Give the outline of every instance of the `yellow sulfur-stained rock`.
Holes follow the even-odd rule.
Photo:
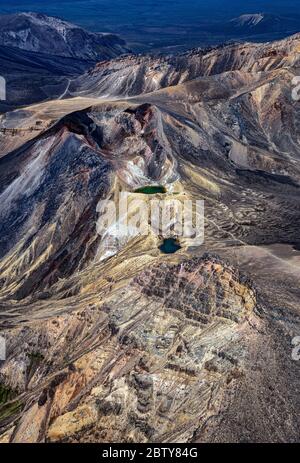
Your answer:
[[[49,441],[58,441],[75,434],[80,431],[96,422],[98,417],[96,409],[91,406],[83,405],[72,411],[60,416],[53,422],[48,431],[47,438],[48,436]]]

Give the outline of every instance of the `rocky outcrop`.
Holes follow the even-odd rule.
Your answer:
[[[45,440],[56,441],[157,441],[175,439],[181,433],[181,439],[190,440],[201,423],[212,413],[210,398],[218,385],[239,381],[244,375],[242,364],[232,349],[231,343],[236,344],[245,328],[251,330],[248,319],[255,319],[256,294],[250,282],[240,277],[237,271],[214,256],[206,255],[201,258],[183,261],[180,265],[157,264],[139,274],[126,286],[120,289],[113,284],[109,296],[105,301],[68,314],[50,318],[45,322],[26,323],[11,331],[8,340],[8,358],[1,370],[1,381],[9,388],[13,383],[18,392],[16,399],[24,412],[6,412],[6,404],[0,409],[1,423],[5,430],[14,427],[12,441],[36,442]]]
[[[230,266],[226,267],[219,259],[207,255],[200,259],[196,258],[170,267],[166,264],[162,264],[140,275],[136,278],[135,282],[142,287],[142,291],[146,296],[161,298],[167,308],[183,311],[184,315],[205,325],[210,324],[213,319],[220,317],[239,322],[244,318],[248,310],[252,310],[255,305],[255,293],[250,291],[246,285],[248,279],[239,275]],[[225,293],[230,299],[224,303]]]
[[[118,277],[117,267],[112,274],[109,291],[104,298],[103,289],[96,293],[93,301],[83,295],[68,300],[78,308],[56,315],[48,314],[47,320],[31,320],[7,331],[8,357],[1,369],[1,382],[7,389],[13,385],[18,389],[12,399],[0,408],[2,438],[15,442],[162,442],[229,441],[233,442],[292,441],[298,440],[298,414],[297,373],[284,343],[284,339],[273,322],[264,316],[253,284],[236,269],[216,256],[207,254],[200,258],[184,259],[179,265],[170,262],[150,264],[127,282]],[[254,409],[260,421],[249,419],[249,412],[253,417]],[[285,425],[287,417],[292,426]]]

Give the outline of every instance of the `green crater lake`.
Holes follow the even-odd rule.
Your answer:
[[[181,247],[178,241],[179,240],[177,240],[173,238],[166,238],[168,239],[164,239],[162,244],[159,247],[160,251],[166,254],[169,254],[174,253],[180,249],[181,249]]]
[[[166,193],[167,189],[163,186],[156,185],[158,186],[152,185],[147,186],[141,187],[133,191],[136,193],[149,194]]]

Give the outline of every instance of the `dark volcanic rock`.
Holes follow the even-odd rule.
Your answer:
[[[1,76],[5,78],[6,84],[6,100],[0,101],[0,111],[3,112],[22,106],[54,98],[60,97],[65,91],[69,84],[69,80],[81,74],[93,65],[93,62],[75,58],[49,55],[6,46],[0,46],[0,62]]]

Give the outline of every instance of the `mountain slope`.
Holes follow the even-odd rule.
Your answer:
[[[68,97],[25,107],[2,115],[0,122],[0,259],[0,324],[7,341],[7,360],[0,365],[0,442],[299,442],[299,363],[292,358],[292,339],[299,334],[299,289],[300,163],[299,137],[300,123],[298,104],[292,98],[292,79],[299,71],[299,35],[283,41],[262,45],[232,45],[204,51],[198,50],[175,57],[125,57],[99,64],[71,85]],[[101,199],[118,203],[120,191],[126,191],[129,204],[142,199],[149,206],[151,200],[205,200],[205,240],[201,246],[186,237],[176,236],[181,248],[169,256],[160,251],[164,234],[157,234],[147,220],[147,236],[128,237],[121,226],[115,234],[119,221],[103,230],[98,227],[102,219]],[[149,195],[137,188],[152,185],[164,187],[159,194]],[[126,215],[129,220],[134,214],[129,210]]]
[[[259,44],[233,44],[207,49],[195,49],[190,52],[172,56],[129,56],[121,57],[111,61],[99,63],[94,68],[74,81],[70,86],[68,95],[73,96],[77,94],[94,97],[101,96],[116,96],[121,97],[138,95],[142,93],[148,93],[166,87],[171,86],[191,80],[201,76],[210,76],[229,71],[242,71],[255,73],[288,67],[298,69],[300,65],[299,52],[299,34],[288,39],[263,45]]]
[[[0,111],[5,112],[13,108],[51,99],[60,97],[68,87],[69,81],[80,75],[95,64],[91,61],[81,60],[72,58],[56,56],[22,50],[14,47],[10,47],[0,46],[0,60],[1,76],[5,78],[6,84],[6,99],[0,102]]]
[[[254,14],[245,14],[233,19],[227,24],[228,32],[235,34],[242,35],[265,34],[276,32],[286,31],[293,32],[297,32],[299,28],[299,20],[296,18],[278,16],[270,14],[262,13],[258,13]],[[226,24],[225,27],[226,30]]]
[[[2,294],[11,294],[12,286],[20,289],[20,294],[29,295],[33,290],[32,282],[43,281],[43,286],[49,287],[48,277],[53,281],[87,264],[91,258],[104,252],[98,242],[95,217],[88,219],[93,221],[92,242],[86,241],[78,257],[72,229],[59,227],[59,241],[55,238],[43,261],[37,267],[35,249],[42,250],[44,237],[60,219],[62,205],[56,197],[67,198],[78,183],[78,194],[72,193],[65,219],[68,224],[67,216],[76,217],[75,229],[80,226],[81,216],[79,208],[81,194],[86,195],[87,182],[101,174],[93,171],[94,162],[108,163],[111,171],[110,185],[121,185],[129,191],[149,183],[162,183],[172,192],[173,183],[192,197],[203,196],[208,200],[206,215],[215,221],[216,206],[210,204],[209,195],[231,207],[232,213],[223,217],[218,233],[220,240],[225,240],[229,231],[238,240],[249,243],[279,242],[284,239],[298,244],[299,208],[296,199],[299,194],[300,172],[298,163],[300,155],[298,143],[299,118],[293,107],[288,85],[293,74],[280,70],[255,76],[249,73],[233,72],[207,78],[202,78],[128,101],[96,103],[90,100],[92,106],[61,118],[48,120],[47,125],[55,123],[45,132],[35,124],[34,107],[30,108],[32,126],[42,133],[0,160],[2,184],[6,185],[1,195],[2,236],[0,250],[3,261],[3,274],[7,273],[13,262],[13,273],[3,283]],[[18,131],[13,131],[12,119],[5,117],[1,126],[10,125],[11,129],[6,130],[4,138],[18,139]],[[100,199],[102,180],[94,186],[101,189],[84,199],[87,209],[92,200],[95,214],[95,201]],[[245,187],[249,190],[247,197],[232,206],[231,201],[236,199]],[[69,266],[60,269],[60,255],[66,257],[66,243]],[[200,177],[191,184],[191,166]],[[82,160],[71,161],[76,152],[81,153]],[[267,208],[269,194],[277,196]],[[83,167],[89,158],[94,159],[89,168]],[[21,186],[26,178],[32,188]],[[30,168],[38,163],[38,175]],[[70,183],[67,172],[77,180]],[[42,107],[38,106],[37,117],[42,115]],[[14,227],[16,213],[21,215]],[[25,173],[32,170],[32,179]],[[256,208],[250,213],[252,201]],[[67,157],[68,163],[62,162],[62,157]],[[33,218],[37,228],[32,229]],[[21,116],[26,119],[26,109]],[[21,249],[20,236],[24,239]]]
[[[95,65],[96,61],[106,60],[127,52],[124,41],[110,34],[96,34],[85,31],[79,27],[58,19],[35,13],[20,13],[20,14],[0,16],[0,62],[1,76],[6,80],[6,101],[0,101],[0,111],[4,112],[17,107],[64,96],[67,91],[71,81]]]
[[[12,46],[29,51],[44,53],[49,55],[62,56],[88,60],[93,61],[107,59],[117,56],[128,51],[125,47],[125,42],[115,35],[111,34],[92,33],[84,30],[80,27],[67,22],[60,19],[36,13],[19,13],[21,14],[5,15],[0,16],[0,44],[4,46]]]

